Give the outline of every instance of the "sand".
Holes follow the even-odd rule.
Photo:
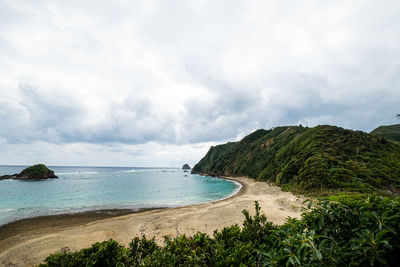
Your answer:
[[[276,224],[283,224],[287,217],[299,218],[301,214],[301,207],[304,199],[287,192],[282,192],[280,188],[266,183],[247,178],[229,178],[242,184],[241,190],[235,195],[227,199],[214,202],[183,207],[151,210],[132,214],[130,210],[118,211],[87,212],[82,214],[49,216],[24,220],[0,227],[0,266],[30,266],[40,264],[49,254],[61,251],[73,251],[88,247],[95,242],[100,242],[112,238],[126,245],[136,236],[155,237],[158,244],[163,245],[163,237],[167,235],[174,237],[183,234],[190,236],[199,231],[212,235],[215,229],[221,230],[225,226],[243,223],[244,217],[241,211],[247,208],[254,215],[254,201],[258,201],[268,220]]]

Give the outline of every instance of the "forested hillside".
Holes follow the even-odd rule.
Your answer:
[[[389,140],[397,142],[400,142],[400,124],[395,124],[397,125],[381,126],[371,131],[371,134],[375,135],[380,136]]]
[[[340,191],[373,192],[377,190],[383,192],[396,192],[400,185],[400,145],[381,137],[358,131],[354,131],[332,126],[319,126],[312,128],[297,126],[289,126],[285,127],[277,127],[270,130],[258,130],[239,141],[211,147],[203,159],[193,167],[192,172],[214,175],[235,176],[244,176],[271,181],[289,190],[301,192],[323,192]]]

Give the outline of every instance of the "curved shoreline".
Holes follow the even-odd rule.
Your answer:
[[[245,178],[219,177],[237,182],[243,185],[238,192],[228,198],[212,202],[181,207],[153,210],[94,220],[90,215],[84,220],[75,215],[75,223],[66,222],[59,226],[53,217],[45,217],[38,227],[32,226],[33,228],[26,231],[18,230],[0,242],[0,265],[24,266],[38,264],[50,254],[59,251],[73,251],[88,247],[95,242],[103,241],[112,238],[125,245],[129,243],[135,236],[145,235],[150,238],[154,236],[158,244],[163,244],[163,236],[167,235],[173,237],[183,234],[191,236],[199,231],[212,235],[214,231],[233,224],[241,225],[244,219],[241,210],[248,209],[252,215],[254,211],[254,201],[258,201],[263,211],[267,216],[268,220],[278,224],[284,223],[287,217],[299,217],[301,213],[299,208],[302,204],[302,199],[287,192],[283,192],[277,187],[271,186],[267,183]]]
[[[10,232],[9,228],[10,229],[18,229],[18,228],[22,230],[22,225],[27,227],[33,222],[37,225],[39,221],[52,220],[56,220],[62,222],[69,219],[73,219],[75,217],[82,218],[84,222],[94,221],[109,218],[148,211],[152,210],[163,209],[169,209],[193,206],[193,205],[197,205],[216,202],[225,200],[233,197],[240,192],[243,187],[243,184],[233,178],[219,177],[215,177],[232,182],[239,186],[232,193],[227,196],[223,197],[219,199],[213,200],[206,202],[202,202],[194,204],[174,206],[152,206],[136,208],[128,209],[130,208],[123,208],[91,209],[74,212],[62,212],[54,214],[36,216],[23,218],[8,222],[4,224],[0,224],[0,241],[6,238],[3,232]],[[202,176],[211,177],[205,174],[198,174]],[[92,216],[92,220],[88,219]]]
[[[215,200],[203,203],[199,203],[202,204],[209,203],[213,203],[225,200],[234,197],[238,194],[239,194],[242,189],[245,185],[240,182],[241,181],[235,180],[234,179],[234,178],[219,177],[219,176],[215,178],[217,178],[233,182],[234,184],[238,185],[238,188],[237,188],[229,195],[220,199]],[[194,204],[197,205],[199,204]],[[207,177],[209,177],[208,175]]]
[[[158,207],[156,208],[142,208],[137,210],[129,209],[110,209],[94,210],[71,213],[66,213],[33,217],[25,218],[8,223],[0,226],[0,245],[3,240],[16,235],[33,231],[38,233],[40,229],[64,226],[72,227],[100,220],[137,213],[159,209],[164,209],[167,207]]]

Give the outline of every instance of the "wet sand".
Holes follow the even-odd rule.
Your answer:
[[[89,246],[93,243],[103,241],[112,238],[126,245],[136,236],[156,237],[156,242],[162,245],[164,236],[168,235],[174,237],[181,234],[192,235],[199,231],[212,235],[213,231],[236,223],[242,225],[244,217],[241,211],[246,208],[252,215],[254,211],[254,201],[259,201],[260,205],[268,220],[278,224],[283,224],[288,216],[300,218],[301,213],[300,208],[304,199],[287,192],[282,192],[280,188],[266,183],[247,178],[228,178],[242,184],[241,190],[235,195],[227,199],[208,203],[176,208],[158,209],[132,213],[132,210],[112,210],[94,211],[81,213],[39,217],[30,219],[26,219],[0,227],[0,266],[30,266],[38,264],[42,261],[51,253],[62,251],[75,251]]]
[[[61,227],[72,227],[82,225],[91,222],[115,217],[157,209],[163,209],[161,208],[145,208],[136,210],[128,209],[117,209],[97,210],[68,214],[52,215],[23,219],[0,226],[0,250],[1,252],[3,247],[8,245],[7,242],[13,240],[11,237],[19,235],[35,234],[39,234],[48,232],[52,229],[57,229]]]

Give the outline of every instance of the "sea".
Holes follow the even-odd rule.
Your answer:
[[[136,211],[147,208],[155,208],[176,207],[210,202],[226,198],[234,194],[240,189],[240,185],[236,182],[213,177],[196,175],[178,168],[121,167],[93,167],[49,166],[59,178],[53,179],[29,181],[13,180],[0,180],[0,226],[18,220],[40,216],[75,213],[88,211],[114,209],[129,209]],[[19,173],[28,166],[0,166],[0,175]]]

